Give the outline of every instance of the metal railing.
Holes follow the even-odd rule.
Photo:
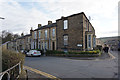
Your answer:
[[[21,60],[19,63],[10,68],[5,71],[0,73],[0,80],[17,80],[19,77],[20,72],[21,74]]]

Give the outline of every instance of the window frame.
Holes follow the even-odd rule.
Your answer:
[[[55,28],[53,28],[52,31],[52,37],[55,37]]]
[[[66,18],[63,22],[63,29],[66,30],[68,29],[68,20]]]
[[[63,35],[63,38],[64,46],[68,46],[68,39],[69,39],[68,35]],[[66,40],[65,38],[66,36]]]
[[[47,32],[49,31],[45,30],[45,39],[47,39]]]
[[[91,35],[88,35],[88,47],[91,48]]]
[[[44,45],[45,47],[44,46],[45,50],[49,49],[46,47],[48,46],[46,41]]]
[[[34,38],[37,39],[37,32],[35,30],[34,34]]]
[[[88,22],[89,21],[85,20],[86,24],[85,26],[85,30],[88,31]]]
[[[41,30],[39,30],[38,35],[39,33],[39,38],[41,38]]]

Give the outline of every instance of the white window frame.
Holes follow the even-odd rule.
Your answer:
[[[45,30],[45,39],[47,39],[47,32],[49,31]]]
[[[91,48],[91,35],[88,35],[88,47]]]
[[[64,46],[67,46],[68,44],[68,35],[65,35],[63,36],[64,40]]]
[[[52,36],[55,37],[55,29],[52,29]]]
[[[39,30],[39,38],[41,38],[41,30]]]
[[[45,43],[44,46],[45,44],[45,49],[47,49],[47,42],[45,42]]]
[[[35,30],[34,35],[35,40],[37,37],[37,32]]]
[[[68,20],[64,20],[64,29],[68,29]]]

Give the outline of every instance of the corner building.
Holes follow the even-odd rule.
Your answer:
[[[82,11],[81,13],[75,14],[65,17],[61,17],[61,19],[56,20],[57,27],[56,29],[57,33],[56,31],[57,41],[57,50],[62,51],[80,51],[91,50],[96,46],[95,42],[96,44],[95,40],[96,38],[95,34],[95,30],[89,21],[86,16]]]

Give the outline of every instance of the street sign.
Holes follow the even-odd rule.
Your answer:
[[[82,47],[82,44],[77,44],[78,47]]]

